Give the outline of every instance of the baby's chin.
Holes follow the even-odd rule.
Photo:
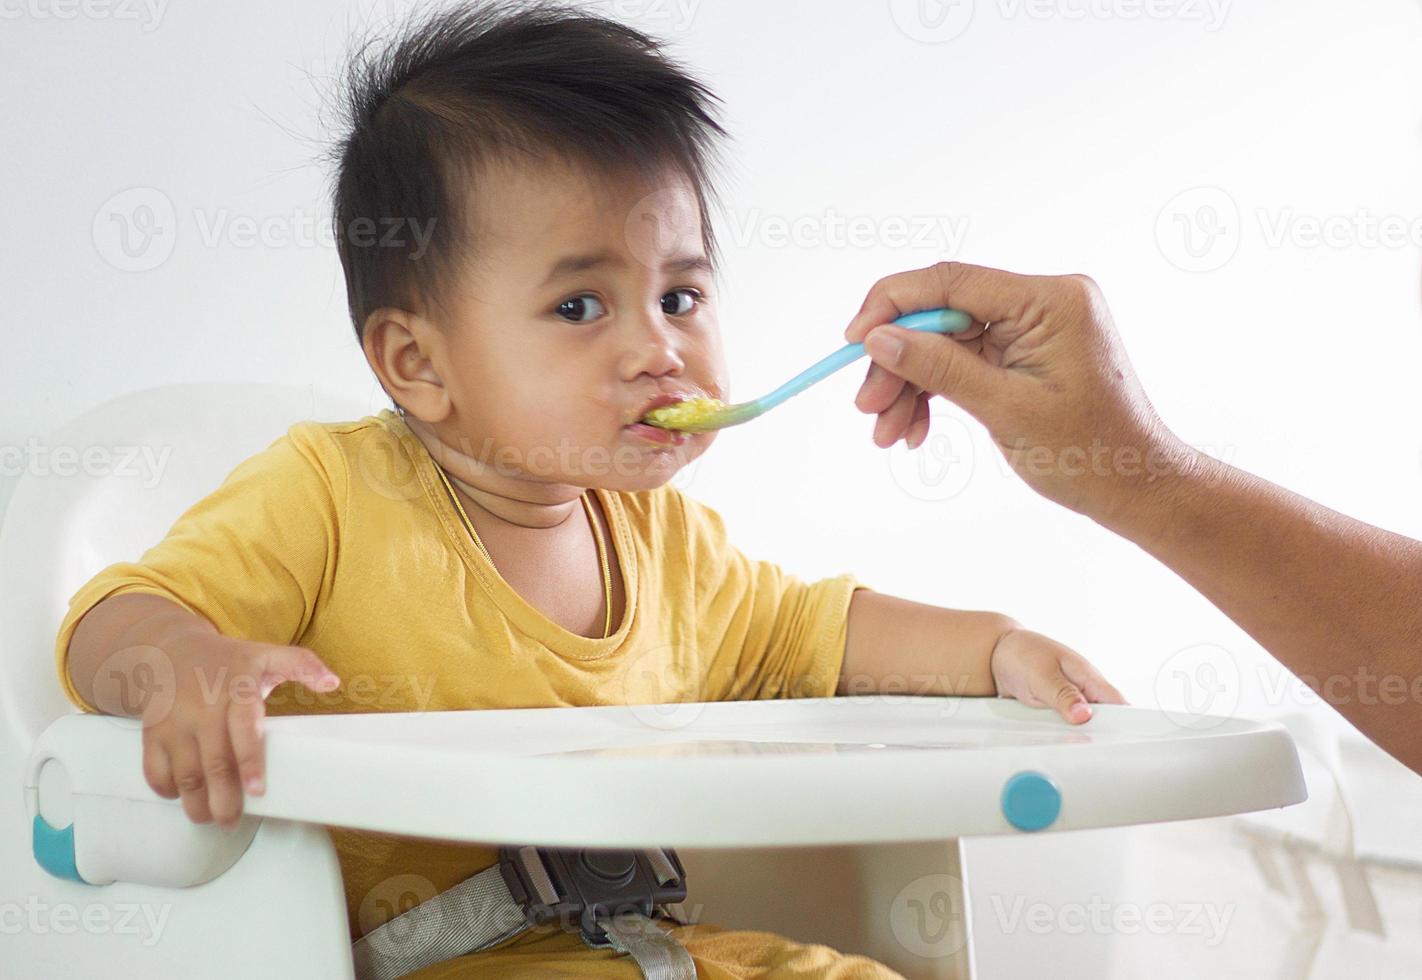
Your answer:
[[[714,440],[716,432],[692,434],[682,445],[642,448],[634,454],[624,448],[621,453],[614,454],[614,463],[607,474],[592,484],[604,489],[626,492],[653,490],[669,483],[700,457]]]

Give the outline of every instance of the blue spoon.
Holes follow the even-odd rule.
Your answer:
[[[756,400],[729,405],[725,405],[713,399],[693,399],[655,409],[642,420],[648,424],[688,432],[706,432],[737,425],[754,419],[863,356],[865,352],[862,342],[846,346],[824,358],[770,393]],[[952,333],[966,330],[971,324],[971,317],[962,311],[946,308],[939,308],[905,314],[892,322],[909,329],[940,333]]]

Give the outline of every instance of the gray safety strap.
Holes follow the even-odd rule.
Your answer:
[[[697,975],[694,963],[689,953],[678,940],[645,916],[635,912],[618,914],[600,923],[614,949],[632,956],[646,980],[695,980]]]
[[[527,930],[532,925],[524,909],[512,896],[496,864],[368,932],[352,945],[356,980],[393,980],[431,964],[490,948]],[[694,961],[677,940],[646,917],[636,913],[622,913],[601,923],[613,949],[632,956],[646,980],[696,980]]]
[[[364,934],[352,947],[356,980],[392,980],[436,962],[492,947],[527,930],[532,925],[520,904],[513,898],[496,864]]]

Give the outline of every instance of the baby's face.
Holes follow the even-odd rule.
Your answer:
[[[455,410],[447,421],[463,451],[499,468],[546,481],[629,491],[659,487],[706,449],[715,435],[671,432],[638,422],[648,410],[672,396],[726,398],[728,384],[715,309],[711,269],[702,244],[701,221],[693,188],[681,175],[660,180],[597,178],[552,165],[529,172],[500,167],[479,181],[471,262],[451,302],[443,380]]]

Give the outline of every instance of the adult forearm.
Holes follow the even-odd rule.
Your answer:
[[[1176,467],[1147,487],[1137,487],[1129,504],[1097,520],[1139,545],[1186,580],[1389,753],[1416,771],[1422,768],[1422,612],[1422,543],[1353,519],[1198,452],[1188,466]]]

